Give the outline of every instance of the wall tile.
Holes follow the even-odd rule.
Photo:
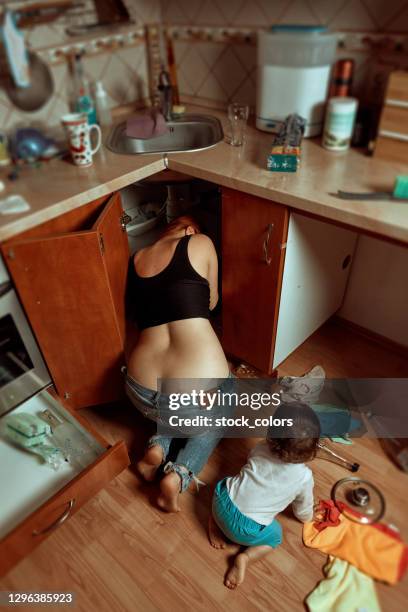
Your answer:
[[[317,22],[323,25],[328,25],[338,12],[343,8],[347,1],[348,0],[311,0],[309,3],[310,8],[312,9],[315,16]]]
[[[223,25],[225,22],[225,18],[216,0],[204,0],[200,9],[197,14],[195,18],[195,23],[198,25]]]
[[[387,26],[404,7],[408,7],[408,0],[249,0],[161,0],[162,19],[165,23],[192,25],[249,26],[263,27],[270,24],[286,22],[309,23],[318,23],[341,29],[384,30]],[[407,25],[404,19],[401,25],[402,31],[408,31]],[[132,0],[137,4],[138,0]],[[393,28],[395,32],[395,23]]]
[[[231,101],[237,102],[250,105],[252,107],[254,107],[256,102],[256,83],[255,78],[251,77],[245,79],[234,93],[230,100]]]
[[[379,30],[385,29],[390,22],[393,21],[396,16],[402,9],[408,5],[407,0],[393,0],[391,2],[384,0],[363,0],[364,7],[371,17]]]
[[[332,29],[343,30],[341,29],[362,30],[369,30],[367,31],[377,30],[376,24],[364,5],[361,0],[349,0],[330,21],[329,24]]]
[[[386,26],[386,31],[395,32],[408,32],[408,4],[406,4],[402,11],[397,13]]]
[[[176,24],[176,25],[185,24],[195,23],[195,20],[192,18],[188,18],[185,12],[181,8],[178,3],[174,2],[166,2],[163,0],[161,4],[161,11],[162,19],[163,23]]]
[[[200,53],[201,57],[210,69],[215,65],[218,60],[225,49],[225,45],[220,43],[212,42],[197,42],[196,46]]]
[[[255,46],[246,44],[234,44],[233,47],[235,53],[239,59],[242,65],[249,72],[253,71],[256,66],[257,60],[257,51]]]
[[[230,99],[234,93],[247,77],[247,72],[235,54],[231,46],[228,46],[225,51],[214,65],[212,69],[213,73],[221,84],[226,94],[228,99]]]
[[[231,20],[230,25],[240,26],[243,27],[247,26],[258,27],[265,27],[269,22],[267,17],[262,9],[256,2],[250,3],[246,0],[239,10],[235,15],[231,14]]]
[[[258,6],[264,15],[267,24],[272,24],[280,21],[283,13],[287,8],[290,3],[290,0],[255,0],[256,5]],[[247,4],[251,3],[247,0]]]
[[[209,73],[206,77],[203,83],[200,88],[196,93],[200,97],[206,98],[210,100],[226,103],[228,100],[226,93],[221,84],[214,74]]]
[[[162,0],[162,10],[167,22],[195,26],[215,25],[258,28],[275,23],[296,23],[311,24],[316,23],[328,26],[334,30],[383,31],[408,31],[408,0],[315,0]],[[194,94],[223,103],[239,98],[251,104],[255,104],[256,72],[256,46],[243,44],[239,45],[209,42],[177,42],[175,47],[177,65],[181,76],[179,85],[181,94],[190,95]],[[341,57],[351,57],[355,60],[354,93],[361,96],[364,92],[364,84],[370,71],[370,57],[368,53],[346,51],[337,55]],[[198,73],[203,77],[197,91],[197,85],[200,81]],[[199,56],[196,63],[192,58]],[[172,14],[176,18],[172,22]]]
[[[184,74],[185,78],[189,80],[191,90],[196,93],[203,82],[209,70],[207,65],[201,55],[199,50],[196,45],[191,45],[189,50],[185,55],[181,70]]]
[[[227,2],[223,2],[219,2],[219,7],[224,17],[223,24],[228,25],[241,25],[242,22],[238,19],[242,8],[247,5],[247,0],[231,0]]]
[[[312,25],[318,23],[319,21],[314,12],[312,8],[313,2],[308,3],[303,0],[295,0],[291,2],[283,12],[279,18],[279,22],[284,23],[292,23],[299,24]]]

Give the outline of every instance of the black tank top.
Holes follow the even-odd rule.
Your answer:
[[[134,315],[140,329],[151,327],[178,320],[200,317],[209,319],[210,290],[208,281],[194,270],[188,256],[188,244],[191,236],[185,236],[179,240],[170,263],[159,273],[150,277],[141,277],[136,273],[133,256],[129,263],[128,286],[128,313]]]

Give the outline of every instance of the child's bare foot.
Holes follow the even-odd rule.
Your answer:
[[[238,587],[244,580],[248,562],[250,558],[244,552],[237,555],[234,561],[233,565],[228,572],[225,579],[225,585],[230,589],[234,589]]]
[[[174,472],[170,472],[164,476],[160,483],[160,490],[161,492],[157,500],[159,507],[166,512],[180,512],[178,501],[180,490],[180,477]]]
[[[211,514],[209,518],[208,529],[208,535],[210,543],[214,548],[219,549],[224,549],[227,543],[225,539],[224,535],[218,526],[215,522]]]
[[[136,465],[136,467],[139,473],[146,481],[150,482],[154,480],[157,471],[161,464],[163,460],[163,451],[160,445],[154,445],[147,450],[144,456]]]

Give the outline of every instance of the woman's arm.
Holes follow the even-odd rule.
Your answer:
[[[199,274],[206,278],[209,284],[210,290],[210,310],[213,310],[217,304],[219,298],[218,289],[218,259],[215,247],[211,239],[204,234],[195,234],[190,242],[192,247],[189,251],[190,262]]]
[[[216,251],[214,245],[209,238],[210,245],[209,246],[208,278],[210,289],[210,310],[212,311],[216,306],[218,302],[219,297],[218,288],[218,259]]]

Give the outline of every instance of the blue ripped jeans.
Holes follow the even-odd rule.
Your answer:
[[[146,417],[161,425],[160,432],[151,437],[148,442],[148,448],[158,445],[162,448],[164,461],[163,473],[176,472],[180,478],[180,492],[185,491],[193,479],[198,487],[198,484],[203,484],[197,477],[220,440],[223,436],[222,430],[218,428],[214,430],[209,429],[200,433],[181,438],[174,436],[174,429],[164,427],[161,417],[169,413],[169,396],[160,392],[149,389],[141,385],[127,373],[125,385],[127,395],[135,407]],[[178,416],[185,415],[191,418],[207,413],[205,410],[192,406],[188,406],[177,412]],[[234,376],[230,373],[229,377],[219,387],[220,391],[231,392],[233,385]],[[210,412],[215,416],[221,414],[221,410],[215,405]],[[223,410],[222,414],[227,414]]]

